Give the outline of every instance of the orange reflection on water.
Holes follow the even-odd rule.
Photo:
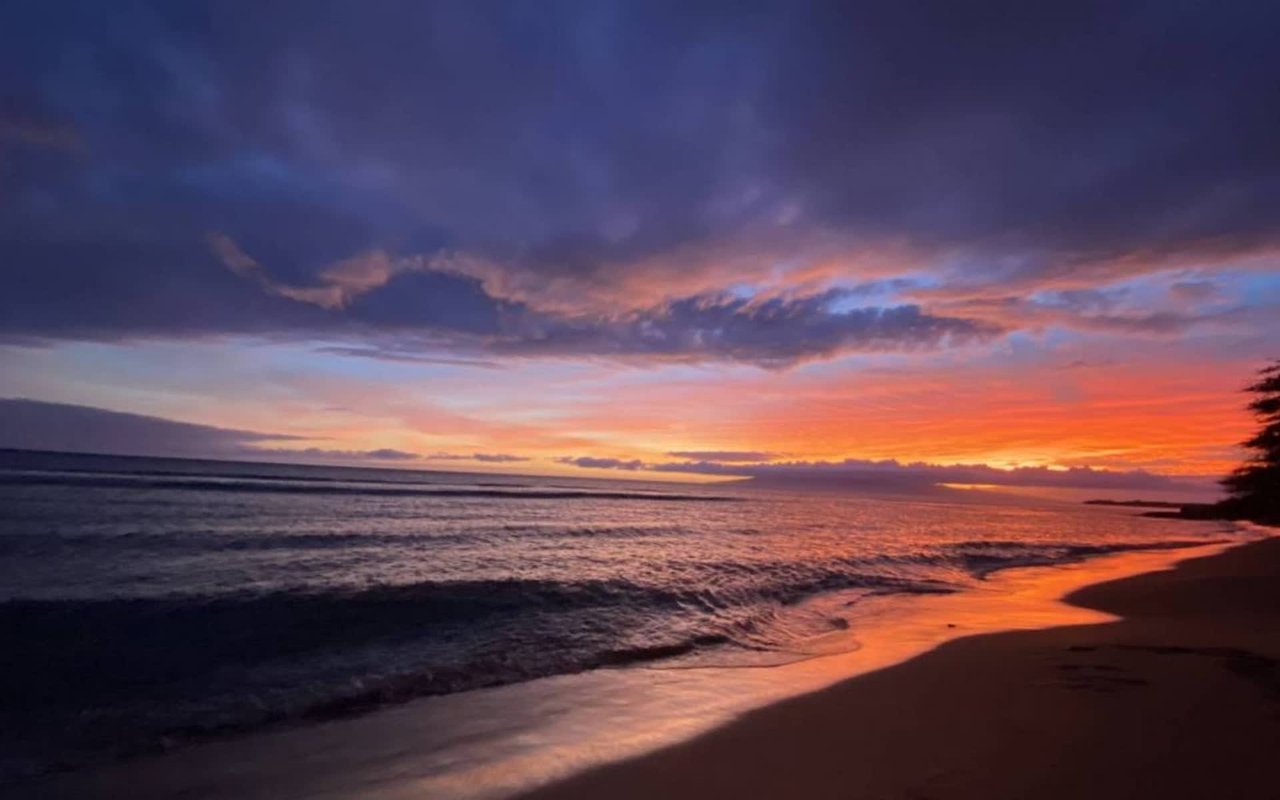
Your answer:
[[[997,574],[969,591],[951,595],[871,597],[857,605],[844,652],[780,666],[675,668],[661,664],[564,675],[490,689],[427,698],[362,717],[189,747],[163,757],[110,766],[88,775],[68,774],[61,796],[76,796],[77,789],[128,786],[128,796],[153,799],[194,793],[209,800],[265,800],[286,793],[303,796],[379,800],[495,798],[543,784],[601,763],[623,759],[687,739],[757,707],[825,687],[845,679],[906,660],[956,637],[997,631],[1104,622],[1109,615],[1063,604],[1060,597],[1081,586],[1166,568],[1183,559],[1220,551],[1229,545],[1214,545],[1171,551],[1128,552],[1065,566],[1010,569]]]
[[[973,590],[951,595],[873,597],[859,603],[851,628],[853,635],[845,652],[774,667],[629,668],[558,677],[487,691],[496,728],[523,717],[529,727],[451,750],[445,771],[412,781],[412,791],[404,784],[367,796],[388,799],[419,793],[423,796],[453,798],[489,797],[545,783],[600,763],[619,760],[687,739],[759,706],[821,689],[846,679],[907,660],[954,638],[984,633],[1105,622],[1110,615],[1062,603],[1061,597],[1083,586],[1170,567],[1177,561],[1226,549],[1224,544],[1170,551],[1124,553],[1063,566],[1011,569],[998,573]],[[459,702],[457,697],[438,698],[438,702]]]

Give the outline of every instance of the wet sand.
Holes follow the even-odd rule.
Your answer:
[[[526,795],[531,800],[566,800],[573,798],[1153,798],[1280,797],[1280,749],[1280,539],[1267,539],[1178,565],[1173,569],[1090,586],[1068,595],[1068,603],[1121,616],[1114,622],[982,635],[955,640],[905,663],[846,681],[831,688],[760,709],[692,741],[633,760],[599,768]]]
[[[608,669],[420,701],[354,718],[178,748],[173,752],[41,779],[0,792],[26,798],[317,798],[377,800],[507,797],[537,785],[530,798],[695,797],[989,798],[994,797],[1275,797],[1273,758],[1280,741],[1280,538],[1227,549],[1217,545],[1189,552],[1213,553],[1169,569],[1189,551],[1126,553],[1068,565],[1001,571],[973,590],[953,595],[873,598],[858,604],[861,650],[768,669]]]

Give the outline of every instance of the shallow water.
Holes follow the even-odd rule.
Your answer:
[[[1232,534],[1220,524],[1145,520],[1131,511],[957,493],[924,497],[806,495],[755,490],[737,485],[703,486],[16,453],[0,453],[0,630],[7,647],[0,668],[11,692],[2,706],[3,773],[9,778],[218,733],[247,730],[287,720],[327,718],[404,700],[654,659],[663,666],[778,664],[853,648],[866,599],[972,589],[989,572],[1017,565],[1054,564],[1104,553],[1218,540]]]

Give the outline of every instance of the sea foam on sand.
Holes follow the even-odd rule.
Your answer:
[[[1068,644],[1054,645],[1039,659],[1042,677],[1011,674],[1007,703],[998,692],[979,708],[973,688],[1005,673],[1003,645],[997,657],[981,656],[982,637],[968,640],[981,650],[974,659],[948,660],[922,674],[915,665],[937,659],[955,645],[928,652],[949,640],[999,630],[1054,630],[1001,636],[1066,636],[1092,642],[1115,618],[1102,603],[1093,609],[1059,601],[1064,594],[1089,584],[1165,569],[1180,559],[1223,551],[1222,545],[1175,551],[1128,552],[1055,567],[1015,569],[998,573],[974,591],[957,594],[867,599],[859,603],[855,629],[861,646],[850,652],[770,668],[640,668],[608,669],[417,701],[359,718],[205,744],[164,755],[38,782],[29,796],[78,797],[109,796],[126,790],[131,797],[171,797],[185,793],[208,798],[326,797],[375,798],[504,796],[541,785],[549,796],[658,796],[670,791],[695,795],[705,776],[725,789],[700,796],[728,796],[739,769],[768,796],[769,781],[804,779],[819,796],[832,769],[844,776],[862,742],[903,735],[903,729],[927,731],[941,724],[956,724],[961,707],[973,718],[951,733],[962,740],[979,734],[1018,701],[1018,680],[1057,686],[1065,680],[1086,680],[1086,689],[1065,688],[1049,713],[1070,713],[1072,699],[1111,688],[1088,671],[1077,674],[1061,666],[1075,664]],[[913,746],[898,757],[919,763],[938,754]],[[861,681],[876,681],[878,702],[865,707]],[[968,699],[960,704],[924,703],[924,694]],[[800,760],[783,764],[767,754],[776,751]],[[772,716],[784,709],[788,727],[777,728]],[[755,777],[750,765],[779,773]],[[904,669],[914,676],[904,684],[894,676]],[[888,717],[886,703],[897,710],[897,724]],[[639,757],[618,766],[592,767]]]

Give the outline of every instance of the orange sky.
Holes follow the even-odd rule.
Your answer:
[[[850,362],[819,363],[782,371],[682,366],[640,368],[614,364],[514,364],[500,370],[354,363],[358,375],[312,365],[292,347],[201,344],[25,350],[8,374],[19,375],[14,393],[132,411],[205,424],[305,437],[277,447],[346,450],[392,448],[420,454],[423,467],[635,477],[608,470],[586,470],[557,461],[568,456],[589,456],[662,463],[680,451],[761,451],[772,460],[896,459],[903,462],[1135,469],[1182,475],[1221,475],[1234,466],[1251,425],[1240,390],[1257,364],[1252,358],[1212,360],[1190,370],[1169,362],[1186,357],[1177,343],[1129,344],[1127,360],[1076,360],[1073,348],[1014,357],[981,349],[959,354],[880,357]],[[431,458],[433,454],[509,454],[526,460],[504,463]],[[697,476],[647,473],[645,477],[683,479]],[[71,360],[78,380],[64,380]]]

